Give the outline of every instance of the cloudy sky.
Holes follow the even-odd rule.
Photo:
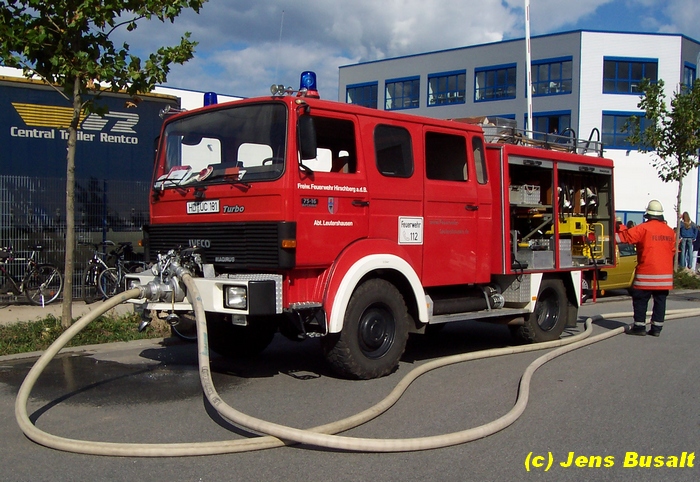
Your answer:
[[[191,31],[193,39],[199,42],[194,59],[182,66],[172,67],[167,86],[248,97],[267,94],[272,82],[298,87],[299,72],[312,69],[317,72],[321,97],[337,100],[338,67],[359,62],[524,37],[524,0],[209,0],[198,15],[188,12],[181,15],[174,24],[163,25],[158,22],[142,22],[136,30],[123,36],[137,54],[144,55],[162,46],[176,44],[184,31]],[[696,0],[531,0],[531,33],[535,35],[581,29],[641,32],[680,33],[700,41],[700,2]]]

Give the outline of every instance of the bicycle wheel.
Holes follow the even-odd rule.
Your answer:
[[[31,271],[24,285],[26,297],[31,304],[42,306],[53,302],[59,297],[63,286],[63,279],[61,274],[57,267],[47,264],[37,266]]]
[[[117,268],[108,268],[101,272],[98,278],[98,288],[101,294],[107,298],[112,297],[120,291],[120,283],[119,274]]]
[[[83,298],[86,304],[93,303],[102,298],[102,294],[99,291],[97,285],[98,279],[100,272],[98,266],[94,266],[89,267],[85,274],[83,285]]]

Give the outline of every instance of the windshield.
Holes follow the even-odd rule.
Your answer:
[[[166,163],[153,188],[160,189],[191,184],[212,184],[236,181],[245,183],[278,179],[283,174],[286,137],[286,106],[280,103],[238,106],[192,115],[171,123],[166,127],[164,144]]]

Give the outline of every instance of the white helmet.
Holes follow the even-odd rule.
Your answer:
[[[663,207],[661,203],[657,200],[651,200],[648,205],[645,212],[645,217],[663,217]]]

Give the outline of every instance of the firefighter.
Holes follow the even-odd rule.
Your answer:
[[[646,336],[646,312],[650,298],[653,297],[653,305],[651,321],[650,335],[659,337],[665,317],[667,295],[673,286],[673,262],[676,246],[674,230],[665,223],[662,204],[656,200],[651,200],[648,205],[644,214],[645,222],[623,231],[616,233],[616,241],[625,243],[636,244],[638,263],[634,280],[632,294],[634,318],[634,324],[627,334]]]

